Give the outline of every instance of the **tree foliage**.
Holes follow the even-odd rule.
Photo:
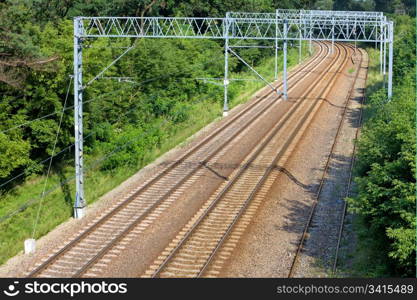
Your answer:
[[[403,17],[397,19],[395,46],[394,77],[395,86],[393,99],[387,103],[385,90],[380,90],[372,95],[369,100],[369,109],[373,112],[371,117],[365,123],[358,145],[357,174],[358,196],[350,200],[351,209],[364,216],[382,256],[386,256],[390,264],[388,268],[391,276],[415,276],[416,251],[415,247],[416,239],[416,164],[415,105],[416,101],[415,88],[415,40],[414,21],[410,18]]]

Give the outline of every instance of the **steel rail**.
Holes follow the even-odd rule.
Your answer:
[[[285,123],[281,123],[279,126],[275,127],[268,137],[251,157],[247,163],[242,167],[236,175],[225,187],[206,210],[188,231],[181,241],[177,245],[165,259],[154,273],[153,277],[158,276],[169,263],[173,257],[177,254],[181,247],[185,244],[205,218],[207,217],[217,204],[237,181],[250,165],[258,156],[276,135]],[[216,253],[223,243],[238,219],[266,179],[276,163],[291,143],[293,139],[297,134],[299,130],[294,130],[292,135],[283,148],[276,156],[273,163],[264,174],[250,195],[246,200],[232,222],[224,234],[200,271],[197,276],[201,276],[202,274],[210,263]],[[316,104],[314,103],[308,111],[303,120],[307,119]],[[294,107],[293,111],[286,116],[288,120],[292,115],[291,113],[297,109],[301,102],[298,102],[298,105]],[[308,91],[303,94],[307,95],[316,88],[312,85]],[[319,81],[329,73],[326,72],[316,80]],[[304,123],[303,122],[299,122],[297,129],[301,128]],[[333,61],[332,66],[336,63],[340,54],[339,50],[338,57]],[[337,71],[334,76],[337,76]],[[323,91],[327,89],[326,86]]]
[[[232,117],[231,119],[205,138],[191,149],[185,153],[175,162],[169,165],[150,180],[141,188],[110,211],[87,229],[76,238],[74,239],[36,268],[29,273],[27,277],[33,277],[38,275],[61,256],[69,250],[80,241],[94,231],[94,229],[116,214],[121,209],[126,206],[142,192],[156,182],[170,171],[183,162],[187,158],[209,142],[211,140],[221,132],[227,128],[237,120],[244,116],[248,112],[256,107],[271,95],[273,92],[269,92],[258,99],[253,103]],[[302,73],[306,69],[312,65],[317,66],[321,63],[320,56],[322,49],[321,49],[312,58],[303,65],[296,69],[289,77],[291,79]],[[269,107],[265,107],[260,114],[264,112]],[[296,85],[301,79],[300,77],[294,84]],[[94,262],[90,261],[87,265],[91,265]],[[77,272],[79,276],[82,272]],[[86,270],[83,267],[83,273]],[[98,255],[93,258],[97,259]],[[278,86],[282,86],[281,82]],[[145,216],[147,212],[142,215]]]
[[[256,195],[262,186],[265,182],[272,171],[276,166],[279,160],[286,151],[291,144],[293,139],[297,136],[299,129],[303,127],[305,121],[308,119],[316,104],[311,106],[308,112],[304,117],[302,122],[300,122],[298,126],[284,146],[280,152],[275,158],[272,164],[268,168],[261,179],[257,184],[255,188],[248,197],[231,224],[229,226],[227,230],[224,234],[216,247],[213,251],[203,267],[197,276],[197,277],[201,277],[204,273],[214,258],[217,253],[224,243],[231,232],[234,226],[242,215],[250,203]]]
[[[160,199],[154,203],[139,217],[133,222],[117,236],[113,239],[78,271],[72,277],[79,277],[86,272],[91,265],[92,265],[110,250],[121,239],[126,235],[136,226],[147,217],[150,213],[173,193],[180,186],[187,181],[190,177],[207,163],[211,158],[217,154],[217,149],[210,154],[208,156],[204,161],[200,162],[194,170],[184,177],[170,189],[164,193],[162,197],[158,198]],[[233,140],[236,136],[240,134],[241,130],[244,130],[247,127],[243,127],[237,131],[218,147],[218,149],[222,149],[226,145]],[[247,123],[249,124],[262,114],[270,108],[266,107],[254,115]],[[269,97],[273,92],[269,92],[265,97]]]
[[[317,205],[319,201],[324,184],[326,180],[326,176],[329,169],[330,163],[332,159],[334,150],[339,139],[340,134],[346,114],[347,108],[353,92],[355,84],[357,80],[360,70],[362,63],[362,54],[361,56],[360,65],[347,95],[341,119],[338,125],[337,131],[331,147],[329,155],[327,157],[326,163],[320,180],[320,184],[315,197],[306,223],[301,237],[298,244],[296,253],[294,257],[289,271],[288,278],[294,277],[293,276],[296,268],[299,261],[299,256],[303,249],[304,243],[307,236],[308,230],[310,228],[311,224]],[[350,48],[354,48],[352,46],[348,45]]]
[[[199,163],[195,169],[187,175],[180,180],[177,184],[167,191],[166,191],[162,197],[148,208],[144,213],[133,222],[117,236],[113,239],[101,250],[88,262],[73,275],[73,277],[79,277],[87,271],[90,266],[91,266],[113,247],[117,244],[117,242],[125,236],[150,214],[153,210],[165,200],[176,190],[192,176],[198,170],[208,162],[211,158],[217,154],[217,150],[215,150],[203,161]],[[238,135],[239,135],[242,129],[243,130],[247,127],[243,127],[237,131],[226,140],[218,149],[221,149],[230,142]],[[250,124],[259,116],[269,109],[269,107],[266,107],[254,115],[247,123]],[[273,92],[268,93],[265,97],[269,97]]]
[[[347,203],[346,198],[349,197],[350,193],[351,186],[353,174],[353,170],[355,161],[357,141],[361,130],[363,118],[363,106],[366,100],[366,88],[361,98],[361,108],[359,117],[358,122],[358,126],[356,130],[355,135],[354,144],[350,161],[349,174],[348,184],[347,185],[344,203],[342,210],[342,214],[340,222],[337,243],[335,251],[334,260],[332,272],[335,276],[337,267],[338,259],[340,244],[344,227],[345,215],[346,217]],[[368,72],[366,72],[365,79],[365,87],[367,80],[368,76]],[[365,50],[360,49],[361,52]]]
[[[234,225],[238,220],[243,213],[250,202],[255,196],[257,192],[258,192],[262,185],[266,180],[270,173],[276,165],[279,159],[279,155],[277,157],[264,175],[262,179],[258,183],[256,187],[252,192],[249,197],[246,201],[244,205],[234,219],[232,225],[231,223],[227,231],[224,235],[203,267],[198,275],[198,278],[202,276],[215,256],[218,251],[221,247],[230,233]],[[283,151],[288,148],[291,143],[291,138],[285,146]],[[292,138],[297,135],[297,129],[291,137]],[[306,120],[311,112],[310,110],[306,116]],[[313,105],[311,111],[314,107]]]

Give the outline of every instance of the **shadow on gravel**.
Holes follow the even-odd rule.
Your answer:
[[[325,104],[327,104],[334,107],[342,109],[345,107],[337,105],[336,105],[332,103],[328,100],[324,98],[320,98],[317,100],[321,100],[325,102],[327,103]]]
[[[303,245],[302,255],[297,267],[296,275],[303,277],[308,276],[333,277],[338,275],[332,274],[332,270],[335,260],[335,256],[342,216],[349,179],[351,156],[339,155],[333,154],[330,163],[325,182],[320,194],[320,198],[314,211],[311,222],[308,228],[308,233]],[[300,238],[302,233],[307,225],[307,221],[312,211],[312,205],[307,205],[296,199],[283,199],[282,204],[286,206],[289,212],[285,217],[287,221],[283,229],[289,232],[297,233]],[[350,108],[346,112],[344,124],[356,129],[360,126],[359,118],[361,111],[361,107],[359,104],[363,101],[364,88],[355,88],[352,95],[360,95],[355,97],[350,98],[351,104]],[[348,240],[342,238],[340,248],[344,249],[339,252],[338,263],[338,268],[343,269],[348,262],[349,258],[355,245],[350,245]],[[310,195],[312,200],[316,200],[320,185],[320,179],[317,179],[314,185],[309,187],[305,187],[305,191]],[[298,247],[301,239],[296,240],[292,245]],[[323,174],[324,168],[314,170],[319,172],[319,174]],[[343,134],[340,139],[344,138]]]
[[[305,184],[300,181],[285,168],[280,166],[277,166],[276,169],[286,175],[292,182],[301,187],[307,190],[310,190],[311,188],[311,186]]]
[[[202,166],[208,170],[209,170],[212,175],[216,177],[227,181],[231,179],[226,176],[221,174],[221,172],[226,170],[230,172],[244,167],[244,164],[237,164],[217,163],[211,164],[199,161],[188,161],[180,163],[185,175],[188,170],[194,168],[198,166]],[[301,187],[305,189],[311,189],[311,186],[307,185],[300,181],[290,172],[284,167],[280,166],[276,166],[275,169],[286,175],[292,182]],[[251,164],[247,169],[267,171],[265,170],[271,166],[269,165],[261,165]],[[169,160],[162,162],[158,165],[161,166],[169,165],[177,161],[172,160],[168,161]],[[200,175],[207,177],[213,177],[210,175]]]
[[[342,155],[333,155],[325,182],[320,194],[320,199],[315,209],[308,231],[307,239],[304,241],[302,255],[312,258],[307,260],[313,265],[298,265],[297,272],[301,276],[332,276],[331,271],[335,258],[335,254],[341,219],[341,213],[343,208],[350,168],[351,157]],[[297,233],[300,239],[311,212],[312,206],[312,202],[308,205],[297,199],[283,199],[281,203],[286,206],[289,212],[285,217],[287,221],[285,225],[282,229],[288,232]],[[312,186],[304,186],[305,190],[310,196],[312,201],[316,199],[320,184],[319,178]],[[299,238],[297,241],[293,242],[293,246],[298,247],[300,242]],[[314,169],[321,172],[325,171],[322,169]],[[321,270],[316,274],[313,270]],[[343,264],[343,258],[339,260]]]
[[[359,121],[359,117],[361,110],[361,108],[360,107],[356,107],[353,109],[349,109],[346,114],[346,118],[352,128],[358,128],[360,125]],[[359,96],[351,98],[351,101],[355,103],[360,104],[362,100],[362,96]],[[362,88],[356,88],[356,92],[359,92],[360,94],[364,93],[364,89]]]

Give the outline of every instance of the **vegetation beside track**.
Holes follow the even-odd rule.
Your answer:
[[[350,255],[353,257],[353,270],[348,270],[353,276],[382,277],[391,276],[414,277],[416,269],[416,203],[415,184],[416,180],[415,165],[416,151],[415,118],[416,98],[415,74],[416,50],[415,19],[403,16],[395,18],[395,25],[393,96],[391,101],[387,102],[386,91],[383,87],[383,79],[379,72],[379,50],[372,48],[367,49],[370,56],[370,64],[367,87],[367,101],[364,124],[358,143],[357,159],[355,168],[356,196],[349,199],[349,209],[357,214],[354,226],[358,237],[358,246],[355,253]]]

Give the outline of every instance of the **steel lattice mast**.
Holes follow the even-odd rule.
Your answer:
[[[320,41],[341,42],[371,42],[380,43],[380,58],[381,70],[385,79],[386,67],[386,44],[388,44],[388,98],[392,97],[393,36],[393,22],[389,20],[380,12],[331,11],[279,9],[272,13],[261,13],[233,12],[227,13],[225,18],[165,17],[75,17],[74,22],[74,106],[76,193],[74,208],[74,218],[83,218],[86,202],[84,197],[83,178],[83,91],[85,87],[82,80],[82,44],[84,39],[95,38],[182,38],[207,39],[220,39],[225,41],[225,70],[223,82],[224,90],[224,116],[228,110],[228,63],[229,53],[236,56],[240,60],[273,89],[287,99],[287,72],[286,67],[287,45],[288,41],[299,41],[301,58],[301,41],[309,41],[311,53],[311,40]],[[284,53],[283,70],[283,90],[279,91],[238,55],[232,48],[243,47],[250,47],[233,45],[231,41],[258,40],[273,41],[275,50],[275,79],[277,79],[277,71],[278,42],[282,40]],[[120,56],[94,78],[92,82],[99,77],[115,62],[131,49],[131,47]]]

